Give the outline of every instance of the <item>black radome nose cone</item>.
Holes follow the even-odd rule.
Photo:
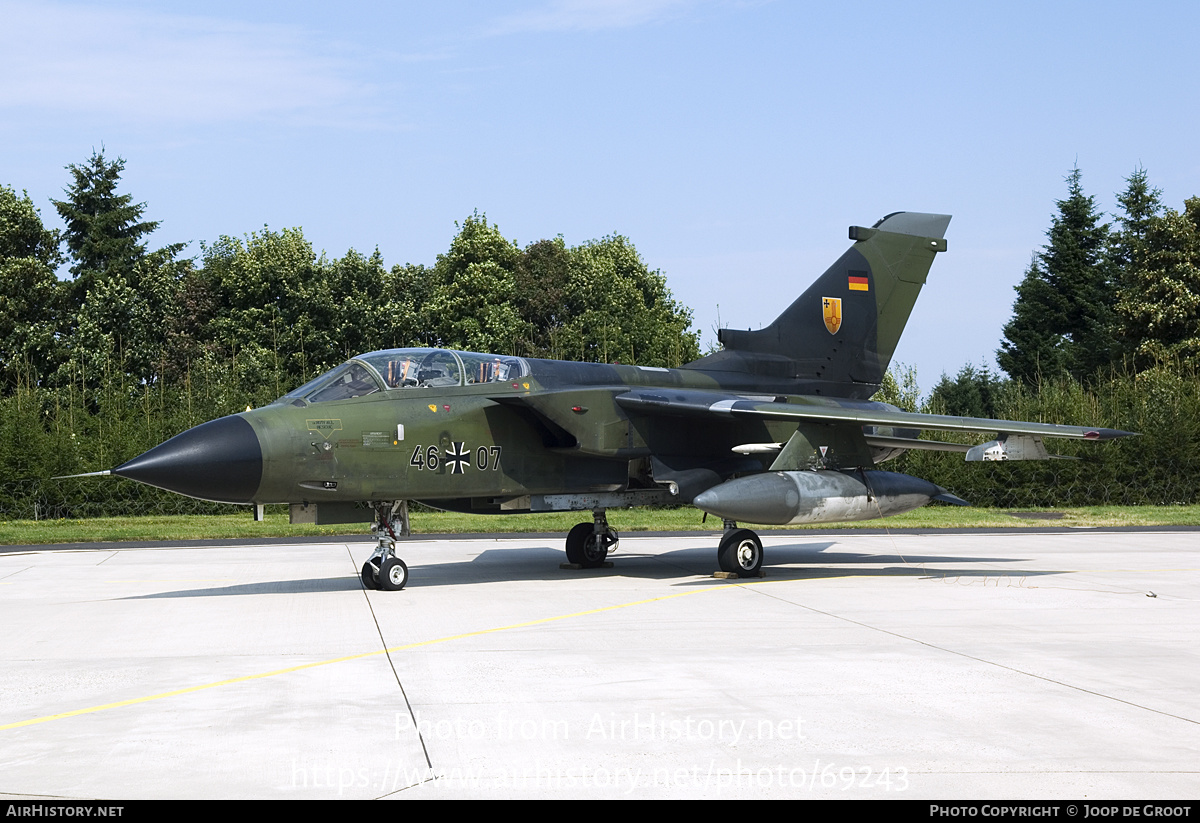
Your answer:
[[[159,445],[113,470],[116,475],[187,496],[211,501],[243,504],[252,502],[261,480],[263,463],[261,445],[251,425],[241,416],[235,415],[222,418],[194,427]]]

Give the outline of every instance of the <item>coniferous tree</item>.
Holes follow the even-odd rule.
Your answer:
[[[997,362],[1010,377],[1027,385],[1036,385],[1042,377],[1057,376],[1065,371],[1064,338],[1061,332],[1064,312],[1061,303],[1061,298],[1048,281],[1038,255],[1034,253],[1022,281],[1016,288],[1018,296],[1014,304],[1014,317],[1004,328],[1004,339],[997,353]]]
[[[1149,218],[1144,238],[1144,250],[1129,270],[1121,298],[1117,306],[1122,336],[1140,369],[1162,362],[1180,361],[1194,365],[1200,362],[1200,198],[1188,198],[1182,213],[1168,208],[1163,214]]]
[[[1116,196],[1122,211],[1116,218],[1121,228],[1111,233],[1107,258],[1117,297],[1114,321],[1120,356],[1135,362],[1146,360],[1136,352],[1144,334],[1128,324],[1134,318],[1129,312],[1141,299],[1135,295],[1144,290],[1145,285],[1138,273],[1145,270],[1149,251],[1148,236],[1163,214],[1162,190],[1150,186],[1145,169],[1139,167],[1127,178],[1125,191]]]
[[[1146,237],[1153,223],[1162,213],[1162,190],[1150,186],[1146,170],[1139,167],[1126,179],[1127,185],[1125,191],[1117,196],[1117,201],[1124,212],[1116,217],[1122,228],[1111,233],[1108,254],[1108,259],[1114,271],[1114,280],[1119,288],[1126,285],[1124,274],[1143,258],[1146,252]]]
[[[125,160],[108,161],[102,149],[81,165],[68,165],[73,179],[64,200],[51,200],[66,224],[63,235],[72,264],[70,270],[75,279],[67,287],[65,332],[69,332],[66,369],[99,375],[102,367],[122,371],[135,381],[154,381],[166,365],[167,339],[182,279],[190,268],[190,261],[176,259],[185,244],[173,244],[148,253],[144,238],[158,228],[159,222],[142,220],[145,203],[134,203],[130,195],[117,192]]]
[[[64,237],[72,262],[70,270],[75,279],[72,290],[72,303],[76,307],[82,304],[96,280],[122,276],[130,287],[136,288],[138,284],[132,281],[136,262],[147,253],[142,239],[157,228],[159,222],[141,220],[146,204],[135,204],[129,194],[118,194],[117,187],[126,162],[121,158],[109,163],[102,149],[83,164],[66,166],[73,176],[73,184],[65,190],[66,199],[51,201],[66,224]]]
[[[944,373],[930,395],[930,405],[936,404],[941,413],[955,416],[993,418],[997,417],[1001,393],[1007,384],[991,372],[986,365],[977,368],[969,364],[962,367],[953,380]]]
[[[1083,195],[1079,168],[1067,175],[1068,197],[1057,202],[1058,211],[1047,234],[1049,242],[1035,258],[1018,290],[1013,319],[1004,329],[1005,339],[997,356],[1000,366],[1013,377],[1031,383],[1040,376],[1051,377],[1064,371],[1079,379],[1091,375],[1114,360],[1116,349],[1113,308],[1115,293],[1104,258],[1109,230],[1108,224],[1101,223],[1093,197]]]

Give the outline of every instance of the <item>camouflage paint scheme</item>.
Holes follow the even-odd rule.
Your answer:
[[[869,228],[850,227],[850,248],[770,325],[758,331],[720,330],[724,350],[677,369],[541,360],[435,349],[398,349],[364,354],[266,406],[196,427],[115,469],[112,473],[195,497],[241,504],[285,503],[332,512],[330,523],[371,519],[366,503],[417,500],[442,508],[483,513],[568,509],[592,510],[595,524],[580,524],[568,539],[568,555],[579,560],[581,541],[605,547],[604,509],[649,502],[694,504],[727,520],[719,561],[727,572],[756,573],[763,557],[758,538],[732,521],[779,523],[860,519],[905,511],[935,499],[964,502],[920,478],[875,470],[875,465],[914,447],[967,452],[969,447],[917,439],[921,429],[997,432],[996,439],[967,453],[967,459],[1043,459],[1042,437],[1108,439],[1129,433],[1108,429],[912,414],[869,399],[877,390],[936,255],[946,249],[947,216],[898,211]],[[375,507],[382,530],[395,516]],[[606,552],[591,552],[583,565],[596,565]],[[385,546],[377,553],[381,563],[391,555]]]

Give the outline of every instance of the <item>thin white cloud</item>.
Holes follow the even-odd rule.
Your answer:
[[[553,0],[539,8],[501,18],[489,33],[495,35],[503,35],[527,32],[575,31],[592,31],[639,26],[676,16],[695,4],[694,0]]]
[[[150,122],[215,122],[263,118],[332,119],[369,101],[372,91],[366,84],[355,80],[350,63],[327,53],[304,32],[284,26],[251,25],[195,16],[172,15],[148,11],[50,3],[0,2],[4,46],[0,51],[0,109],[31,107],[85,113],[106,113],[122,119]]]

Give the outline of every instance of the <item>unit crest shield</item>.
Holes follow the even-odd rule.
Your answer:
[[[842,321],[841,298],[824,297],[822,300],[823,308],[823,317],[825,326],[830,334],[835,334],[839,331]]]

